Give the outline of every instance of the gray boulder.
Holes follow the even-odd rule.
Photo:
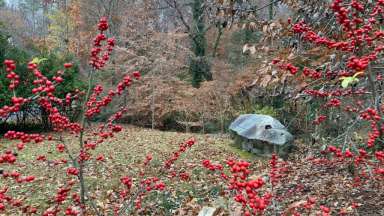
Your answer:
[[[237,144],[241,144],[242,149],[256,154],[263,155],[268,155],[275,152],[283,156],[287,155],[291,149],[294,137],[287,131],[286,127],[273,117],[267,115],[253,114],[245,114],[240,116],[230,124],[229,129],[235,133],[236,139]]]

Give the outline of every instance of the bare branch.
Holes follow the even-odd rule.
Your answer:
[[[191,30],[191,28],[188,24],[178,4],[177,5],[177,1],[175,0],[169,1],[171,0],[165,0],[165,1],[171,8],[175,9],[178,15],[178,17],[186,28],[187,28],[188,32],[192,31]]]

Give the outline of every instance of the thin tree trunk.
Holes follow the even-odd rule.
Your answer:
[[[89,73],[89,78],[87,90],[87,93],[84,100],[82,107],[81,120],[80,119],[81,130],[79,138],[79,143],[80,151],[81,153],[84,149],[84,142],[83,138],[84,134],[85,122],[86,119],[85,114],[86,104],[90,96],[91,92],[92,85],[93,79],[93,68]],[[79,161],[79,171],[80,191],[80,200],[82,205],[85,205],[85,193],[86,189],[84,175],[84,165],[83,161]]]
[[[269,11],[269,20],[273,20],[274,7],[274,3],[275,1],[274,0],[270,0]]]
[[[212,57],[214,57],[212,58],[216,57],[217,51],[220,41],[221,37],[223,33],[223,28],[220,24],[218,31],[218,34],[215,41],[213,51]]]
[[[203,110],[201,119],[202,123],[202,129],[204,135],[205,133],[205,117],[204,119],[205,115],[205,103],[203,103]]]
[[[151,104],[152,120],[152,129],[155,129],[155,93],[154,82],[152,79],[152,93]]]
[[[66,16],[65,19],[66,30],[65,31],[65,40],[66,52],[67,56],[69,52],[69,24],[68,20],[69,18],[68,13],[68,9],[67,0],[64,1],[65,6],[64,4],[65,16]]]
[[[32,34],[34,38],[35,36],[35,31],[36,33],[35,26],[35,0],[33,0],[32,3]]]

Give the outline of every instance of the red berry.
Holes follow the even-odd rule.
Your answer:
[[[68,69],[72,67],[74,65],[71,63],[66,63],[65,62],[64,67]]]

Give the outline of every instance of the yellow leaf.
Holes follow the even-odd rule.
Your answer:
[[[34,60],[30,61],[34,64],[38,64],[39,62],[39,58],[36,57],[32,59]]]
[[[366,72],[364,71],[360,71],[356,73],[355,73],[353,77],[358,77],[356,76],[362,75]]]

